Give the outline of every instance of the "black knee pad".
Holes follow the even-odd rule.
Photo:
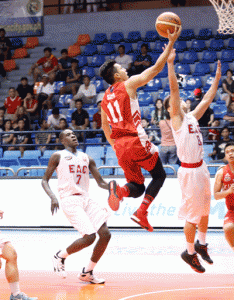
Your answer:
[[[129,189],[130,192],[129,197],[137,198],[141,196],[144,193],[145,189],[145,185],[143,184],[139,184],[132,182],[128,183],[126,185]]]

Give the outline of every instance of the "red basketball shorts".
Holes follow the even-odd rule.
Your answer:
[[[224,221],[224,225],[228,224],[229,223],[233,223],[234,225],[234,211],[228,210],[225,216]]]

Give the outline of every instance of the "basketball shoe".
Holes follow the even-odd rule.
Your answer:
[[[189,255],[186,249],[181,255],[181,257],[186,263],[190,265],[193,270],[199,273],[203,273],[205,272],[205,268],[201,265],[197,256],[197,253],[193,254],[194,255]]]
[[[93,275],[93,270],[86,272],[85,273],[85,268],[83,268],[83,269],[79,276],[77,277],[82,281],[89,282],[93,284],[103,284],[105,283],[105,279],[98,278]]]
[[[147,217],[148,213],[146,210],[145,212],[143,211],[139,208],[138,210],[134,212],[134,213],[131,217],[132,220],[137,223],[143,228],[151,232],[153,231],[153,227],[149,224]]]
[[[213,264],[213,260],[210,257],[208,253],[207,248],[208,244],[204,245],[201,245],[197,239],[197,241],[195,245],[195,250],[200,256],[201,254],[202,259],[205,261],[210,264]]]
[[[25,294],[21,292],[21,293],[15,296],[14,297],[11,293],[10,300],[38,300],[38,298],[36,297],[30,297]]]
[[[65,258],[61,258],[58,256],[61,251],[60,249],[60,251],[56,253],[52,259],[54,267],[54,272],[58,275],[63,278],[66,278],[67,277],[67,273],[65,271]]]
[[[109,195],[108,202],[110,207],[113,211],[117,211],[118,210],[120,205],[120,200],[121,202],[123,198],[121,189],[119,185],[117,184],[115,180],[113,180],[109,182]]]

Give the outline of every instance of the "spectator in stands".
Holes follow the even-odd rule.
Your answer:
[[[101,132],[102,136],[102,142],[105,142],[106,140],[104,132],[103,132],[101,124],[101,101],[100,99],[97,103],[97,108],[98,110],[93,116],[92,128],[95,130],[99,129],[102,130]],[[100,133],[95,133],[91,135],[93,136],[91,137],[95,137],[98,134]]]
[[[25,130],[29,130],[30,128],[30,123],[28,115],[27,116],[26,111],[24,107],[25,106],[19,106],[17,109],[13,119],[13,128],[19,127],[18,126],[18,121],[21,119],[23,119],[25,124]]]
[[[130,73],[137,74],[138,74],[142,73],[145,69],[149,68],[152,64],[152,56],[151,56],[147,53],[148,51],[148,44],[144,44],[144,42],[141,47],[141,54],[137,56],[135,61],[134,62],[134,66],[131,71]]]
[[[60,94],[62,95],[66,93],[72,93],[74,97],[74,95],[78,92],[77,91],[80,86],[82,82],[81,80],[82,78],[81,74],[81,70],[78,66],[78,60],[76,59],[72,59],[71,64],[71,70],[68,71],[68,74],[66,80],[66,84],[68,84],[60,89]]]
[[[84,130],[88,128],[89,124],[89,115],[87,111],[82,108],[83,104],[83,102],[81,99],[77,99],[75,103],[76,111],[72,113],[72,124],[71,128],[74,130]],[[80,133],[82,134],[78,133],[77,138],[78,136],[79,141],[83,141],[84,139],[84,132]]]
[[[7,78],[6,73],[6,72],[2,63],[0,63],[0,74],[3,78],[5,82],[9,82],[11,81]]]
[[[79,88],[78,92],[77,93],[73,98],[73,102],[70,102],[70,107],[72,106],[74,107],[73,103],[75,103],[75,100],[80,99],[82,99],[83,103],[86,104],[94,104],[96,100],[96,88],[94,84],[90,83],[90,79],[88,75],[84,75],[83,78],[83,83]]]
[[[60,131],[67,129],[69,127],[67,122],[66,118],[61,118],[59,122],[59,129],[57,130],[62,130]],[[56,136],[56,144],[61,144],[56,146],[55,145],[55,150],[60,150],[64,149],[64,147],[61,143],[59,137],[60,132],[59,134],[57,131]]]
[[[186,102],[186,113],[189,113],[191,111],[191,107],[192,101],[189,99],[188,99],[184,102]]]
[[[4,127],[5,115],[5,108],[4,107],[0,107],[0,121],[1,119],[0,129],[2,129],[3,131]]]
[[[30,138],[30,134],[28,133],[24,133],[21,131],[26,131],[25,127],[25,123],[23,118],[18,120],[18,127],[14,129],[15,131],[15,132],[12,145],[14,145],[19,144],[23,146],[14,146],[9,149],[10,150],[17,150],[19,149],[21,153],[21,157],[23,157],[23,154],[25,150],[25,145],[29,143],[31,139]]]
[[[213,161],[211,162],[218,163],[224,163],[228,162],[225,159],[225,154],[224,150],[227,143],[231,141],[230,135],[230,131],[228,127],[223,127],[221,131],[221,135],[222,139],[221,140],[216,142],[212,153],[209,153],[208,156],[213,158]]]
[[[12,120],[14,116],[18,107],[19,105],[20,107],[22,103],[22,99],[18,96],[17,95],[16,91],[14,87],[10,87],[9,90],[9,95],[5,100],[4,104],[6,111],[5,117]]]
[[[166,114],[166,119],[162,120],[160,120],[159,125],[161,133],[161,146],[159,154],[163,164],[176,164],[178,161],[176,145],[173,137],[170,120],[170,116],[169,112],[166,111],[165,116]]]
[[[56,73],[58,69],[58,61],[56,57],[52,54],[52,50],[50,47],[46,47],[44,50],[44,57],[40,58],[31,68],[29,72],[29,75],[33,74],[34,81],[34,85],[38,80],[39,82],[39,78],[44,74],[55,76],[53,75],[56,74]],[[42,66],[42,69],[39,68],[39,66]]]
[[[231,102],[229,106],[229,109],[226,114],[223,118],[225,121],[225,125],[228,126],[234,126],[234,102]]]
[[[155,105],[155,110],[152,111],[151,116],[151,124],[156,125],[154,126],[159,126],[160,119],[161,120],[167,119],[166,118],[166,113],[165,109],[163,105],[163,100],[161,99],[157,99]]]
[[[56,107],[52,110],[52,114],[48,117],[48,124],[50,128],[56,130],[60,130],[60,126],[59,126],[61,118],[62,119],[66,119],[66,117],[62,114],[60,114],[59,109],[60,108]]]
[[[34,97],[33,93],[29,92],[28,92],[26,97],[24,98],[23,105],[27,114],[29,114],[30,119],[30,123],[34,122],[34,121],[39,119],[38,106],[38,102]]]
[[[66,81],[66,79],[68,75],[68,71],[71,70],[71,66],[72,58],[71,59],[68,55],[68,50],[66,49],[62,49],[61,52],[61,57],[58,61],[58,68],[59,70],[57,74],[57,81]]]
[[[125,54],[125,47],[124,45],[120,45],[118,48],[119,55],[115,58],[116,63],[117,63],[122,66],[122,67],[126,69],[127,73],[131,68],[132,64],[133,61],[130,55]]]
[[[36,99],[38,100],[38,109],[40,113],[41,109],[45,110],[48,109],[52,109],[52,100],[54,93],[54,85],[49,82],[49,77],[46,73],[42,76],[42,80],[43,84],[38,87],[37,91],[37,95]]]
[[[35,135],[35,142],[37,145],[50,144],[51,140],[51,133],[49,132],[38,132],[41,131],[48,131],[49,126],[46,120],[45,119],[41,119],[39,122],[40,129],[38,131]],[[43,146],[39,146],[38,149],[41,150],[41,151],[43,154],[45,150],[49,150],[50,148],[51,147],[45,145]]]
[[[4,123],[4,129],[3,127],[4,134],[1,135],[1,141],[2,147],[4,151],[7,150],[7,147],[2,146],[8,144],[12,144],[14,136],[14,130],[12,129],[11,120],[7,119],[6,119]]]
[[[159,142],[160,140],[160,138],[159,138],[156,130],[146,130],[147,135],[148,135],[150,143],[151,142]],[[151,129],[151,127],[149,123],[149,120],[146,118],[142,118],[141,121],[142,127],[145,129]]]
[[[232,78],[233,74],[232,70],[228,69],[226,73],[226,77],[222,82],[222,93],[220,98],[225,101],[227,107],[229,108],[231,101],[234,101],[234,80]]]
[[[33,86],[32,86],[28,84],[28,80],[27,77],[23,77],[21,78],[21,82],[18,86],[16,90],[18,94],[18,95],[22,100],[23,102],[26,97],[28,93],[34,94],[33,93]]]
[[[11,53],[10,49],[12,46],[12,44],[9,38],[5,37],[6,32],[4,28],[0,28],[0,61],[8,60],[11,59]]]
[[[212,122],[211,127],[209,130],[209,134],[208,139],[211,140],[217,141],[220,140],[220,130],[215,127],[219,127],[220,125],[220,120],[216,119]]]

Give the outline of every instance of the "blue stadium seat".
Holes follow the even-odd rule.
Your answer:
[[[102,138],[101,137],[99,138],[86,138],[85,143],[87,144],[91,144],[88,146],[92,146],[93,143],[94,146],[98,146],[97,145],[102,143]]]
[[[167,91],[161,91],[163,92],[159,92],[157,96],[158,99],[160,99],[164,100],[170,93]]]
[[[113,44],[108,43],[104,43],[102,46],[100,53],[102,55],[109,55],[113,53],[115,53],[115,48]]]
[[[102,146],[87,146],[86,149],[85,153],[91,156],[92,158],[96,160],[96,159],[100,159],[104,158],[104,147]]]
[[[225,40],[231,37],[231,35],[227,34],[225,34],[219,33],[218,30],[215,36],[215,39],[221,39]]]
[[[141,106],[146,106],[150,104],[153,104],[153,99],[150,93],[146,92],[145,93],[140,92],[138,95],[138,99],[140,107]]]
[[[176,50],[176,52],[183,52],[187,50],[187,46],[186,41],[176,41],[174,45],[174,47]]]
[[[44,156],[39,157],[40,164],[43,165],[48,165],[49,160],[52,154],[56,152],[56,150],[45,150],[44,154],[42,155]]]
[[[116,53],[114,53],[108,56],[105,56],[105,60],[110,59],[114,59],[115,61],[115,58],[119,55]]]
[[[231,38],[228,43],[227,50],[234,50],[234,38]]]
[[[154,52],[155,53],[162,53],[163,52],[163,48],[165,43],[163,41],[159,40],[157,40],[154,45],[154,48],[152,49]]]
[[[81,55],[79,56],[77,56],[77,60],[79,61],[79,67],[81,68],[88,65],[87,58],[87,56]]]
[[[164,78],[168,76],[168,68],[166,64],[163,69],[156,77],[157,78]]]
[[[97,45],[101,45],[108,41],[107,38],[107,37],[106,33],[97,33],[96,35],[95,33],[94,39],[92,43],[92,44]]]
[[[182,90],[184,89],[180,90],[180,98],[184,100],[185,102],[188,98],[189,99],[192,101],[194,100],[194,94],[192,90]]]
[[[24,168],[27,166],[23,165],[11,165],[10,168],[12,168],[17,176],[27,176],[28,174],[28,170],[26,169],[19,170],[20,168]]]
[[[105,90],[104,86],[103,79],[95,79],[97,80],[92,80],[92,82],[96,87],[96,93],[98,94],[100,92]]]
[[[188,64],[183,64],[179,63],[177,64],[176,64],[175,68],[175,72],[179,74],[183,74],[187,75],[191,74],[190,67]]]
[[[0,158],[2,158],[3,154],[3,150],[4,149],[0,148]]]
[[[215,77],[213,76],[208,76],[206,80],[206,83],[204,87],[203,88],[203,89],[205,92],[208,91],[208,90],[212,84],[214,80]],[[217,87],[221,87],[222,83],[221,84],[221,79],[219,82],[219,86]]]
[[[132,43],[129,43],[121,42],[120,45],[124,45],[125,47],[125,54],[128,54],[133,52],[133,50]]]
[[[169,164],[167,165],[163,165],[166,173],[166,175],[177,175],[177,172],[179,168],[179,165],[177,164]],[[175,170],[175,171],[172,169],[173,167]],[[171,166],[172,168],[169,167]]]
[[[93,57],[92,55],[92,62],[88,65],[91,67],[100,67],[105,61],[105,56],[97,54],[96,53]]]
[[[205,164],[207,164],[211,162],[212,164],[212,157],[208,156],[208,154],[213,152],[213,145],[211,144],[204,144],[203,146],[204,152],[203,160],[207,163]]]
[[[194,64],[197,60],[198,62],[198,57],[196,52],[194,51],[185,51],[184,54],[183,58],[180,63],[185,64]]]
[[[21,152],[17,150],[18,151],[6,151],[3,153],[3,157],[1,158],[0,159],[0,166],[10,167],[8,166],[13,165],[19,165],[19,157],[21,156]]]
[[[153,51],[149,53],[151,54],[149,55],[151,55],[153,59],[153,63],[155,63],[160,55],[160,53],[158,52]]]
[[[98,53],[97,45],[89,44],[87,45],[86,45],[83,53],[81,53],[85,56],[91,56]]]
[[[144,91],[146,92],[159,91],[157,90],[162,89],[162,83],[160,78],[155,78],[151,80],[146,84],[145,88],[144,86]]]
[[[116,157],[110,157],[112,158],[108,158],[106,161],[105,166],[118,166],[118,161]],[[104,174],[102,174],[107,176],[110,175],[114,175],[115,173],[115,168],[106,168],[108,169],[104,169]]]
[[[110,40],[109,42],[113,44],[117,44],[123,42],[124,42],[124,36],[122,32],[113,32],[111,35]]]
[[[131,43],[136,43],[142,39],[141,36],[141,35],[140,31],[133,31],[129,32],[127,37],[126,42]]]
[[[224,119],[222,118],[226,115],[227,111],[227,108],[225,104],[222,105],[216,104],[213,107],[214,117],[217,119]]]
[[[218,170],[220,166],[224,165],[224,163],[218,163],[220,164],[216,163],[212,163],[212,161],[210,161],[207,167],[208,167],[208,168],[210,175],[216,175],[217,171]],[[209,166],[209,164],[212,164],[216,166]]]
[[[94,76],[95,78],[95,72],[94,68],[90,67],[83,67],[82,70],[82,75],[85,76],[83,75],[88,75],[91,80]]]
[[[221,40],[212,39],[210,43],[210,45],[208,49],[210,51],[222,51],[220,50],[224,49],[224,42],[225,41]]]
[[[192,43],[190,50],[193,51],[200,52],[206,49],[206,45],[204,41],[202,40],[193,40]]]
[[[234,50],[223,50],[221,54],[221,59],[220,57],[221,62],[233,62],[234,60]]]
[[[199,62],[199,63],[196,64],[194,74],[193,72],[193,76],[205,76],[205,74],[209,74],[210,73],[210,69],[209,64]]]
[[[20,164],[23,164],[27,166],[36,165],[40,165],[39,157],[41,156],[41,151],[39,150],[26,150],[24,153],[23,157],[19,159]]]
[[[159,40],[159,35],[157,31],[147,31],[144,39],[144,42],[155,42],[158,38]]]
[[[191,40],[196,38],[195,35],[194,30],[192,29],[186,29],[182,30],[182,31],[178,40],[185,41],[191,41]]]
[[[204,29],[200,29],[199,34],[198,33],[197,39],[202,40],[208,40],[212,38],[213,36],[212,30],[209,28],[202,28]]]
[[[18,37],[14,38],[11,39],[12,47],[14,49],[21,48],[23,46],[23,42],[22,38]]]
[[[222,76],[226,75],[227,70],[230,69],[229,64],[227,62],[223,62],[221,66],[221,72]],[[217,61],[214,66],[214,71],[211,72],[211,75],[214,76],[215,76],[217,67]]]
[[[194,91],[197,88],[201,88],[202,86],[202,82],[200,77],[198,76],[189,75],[185,77],[185,84],[184,89],[186,90],[190,90]]]
[[[217,61],[217,55],[215,51],[212,51],[206,50],[203,52],[203,56],[200,62],[205,63],[215,63],[213,62]]]
[[[57,81],[59,82],[55,82],[55,86],[54,91],[55,94],[59,94],[61,88],[65,86],[66,85],[65,81]]]

